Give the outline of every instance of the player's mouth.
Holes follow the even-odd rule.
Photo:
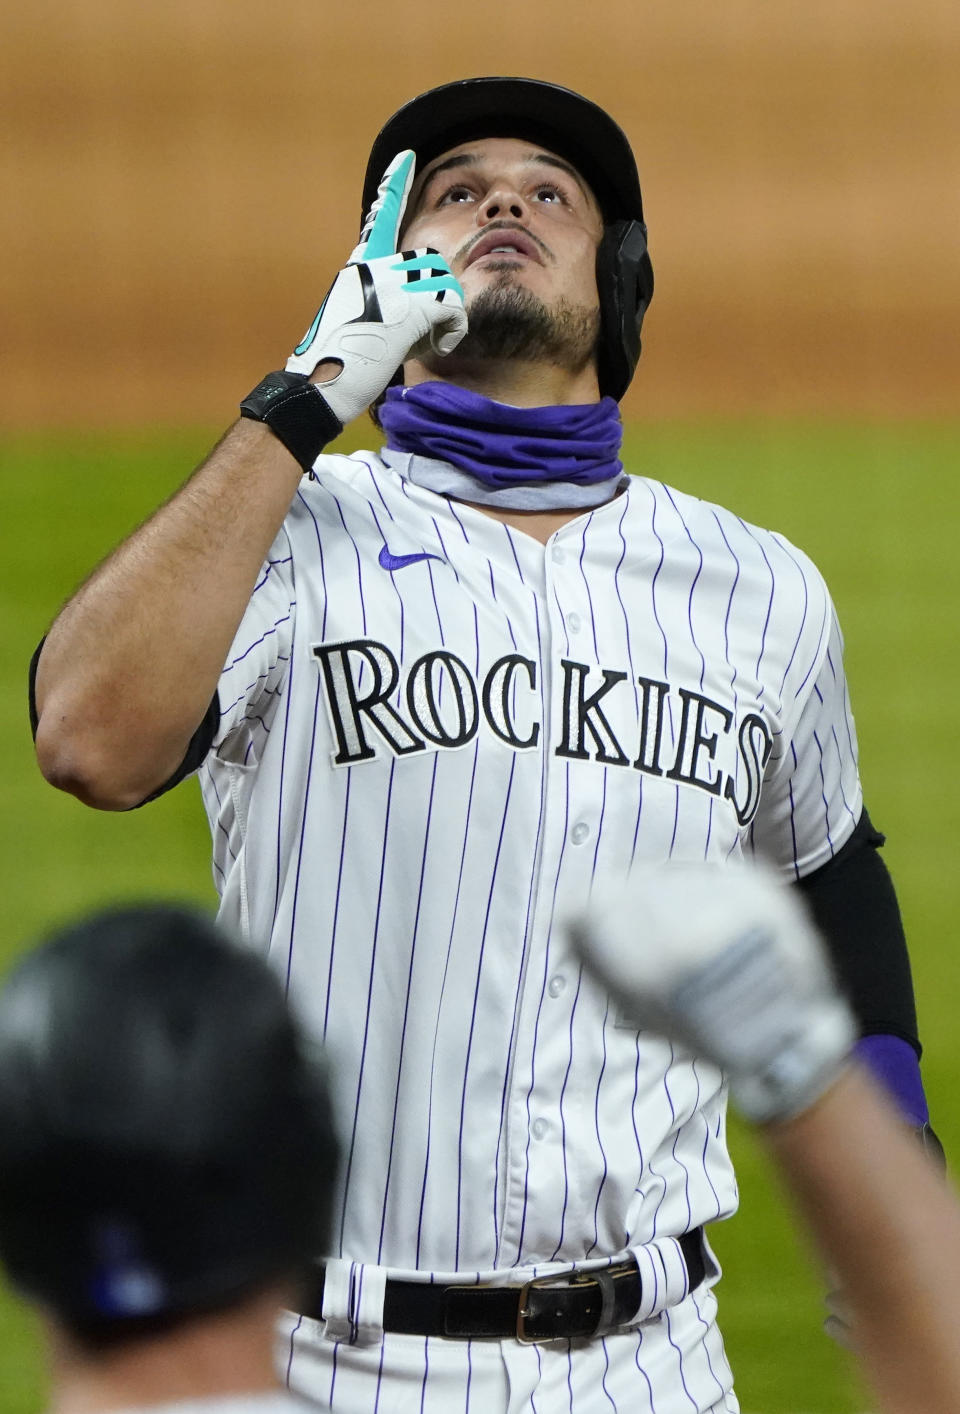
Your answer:
[[[465,268],[487,258],[503,261],[511,259],[522,260],[532,260],[538,263],[543,263],[541,252],[533,238],[520,229],[502,227],[484,233],[478,238],[466,257]]]

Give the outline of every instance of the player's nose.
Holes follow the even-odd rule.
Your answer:
[[[529,209],[522,195],[507,181],[498,184],[488,192],[484,200],[478,204],[478,222],[482,225],[494,219],[511,218],[515,220],[522,220],[528,215]]]

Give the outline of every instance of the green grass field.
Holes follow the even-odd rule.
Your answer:
[[[630,468],[719,502],[796,540],[818,562],[832,588],[847,638],[847,667],[859,730],[866,799],[875,822],[889,834],[886,858],[896,880],[912,946],[929,1097],[948,1155],[960,1154],[960,1115],[952,1097],[960,1050],[954,1015],[960,988],[960,950],[951,941],[956,906],[953,702],[960,690],[954,623],[960,598],[960,552],[953,539],[960,426],[866,426],[757,424],[660,425],[633,430],[628,446]],[[31,652],[64,598],[108,549],[174,489],[212,439],[203,432],[9,439],[0,454],[2,573],[0,580],[0,724],[5,747],[0,835],[4,907],[0,969],[44,930],[79,911],[119,898],[180,896],[214,907],[206,829],[196,788],[190,783],[145,810],[122,816],[96,814],[45,786],[33,762],[26,712],[26,669]],[[741,1178],[741,1214],[712,1234],[727,1272],[719,1290],[722,1320],[744,1410],[751,1414],[860,1414],[869,1404],[847,1358],[821,1334],[821,1285],[784,1209],[782,1196],[751,1136],[734,1124],[732,1138]],[[43,1406],[43,1375],[33,1323],[12,1299],[0,1300],[0,1409],[5,1414],[36,1414]]]

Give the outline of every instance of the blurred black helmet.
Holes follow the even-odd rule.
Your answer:
[[[59,934],[25,958],[0,990],[0,1256],[16,1286],[76,1328],[96,1328],[217,1308],[274,1279],[298,1275],[325,1247],[337,1153],[323,1073],[288,1013],[282,988],[262,960],[225,940],[208,921],[186,910],[156,905],[101,914]]]

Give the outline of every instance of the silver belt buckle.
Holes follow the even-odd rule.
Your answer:
[[[607,1276],[606,1268],[596,1272],[573,1272],[533,1279],[523,1284],[520,1290],[517,1315],[516,1336],[518,1343],[529,1345],[545,1344],[565,1337],[560,1334],[534,1336],[527,1333],[525,1325],[527,1317],[531,1314],[527,1303],[530,1290],[534,1288],[547,1290],[589,1285],[596,1285],[601,1290],[601,1312],[595,1334],[599,1332],[609,1305],[611,1312],[613,1302],[612,1281],[604,1282],[598,1279],[600,1275]]]

